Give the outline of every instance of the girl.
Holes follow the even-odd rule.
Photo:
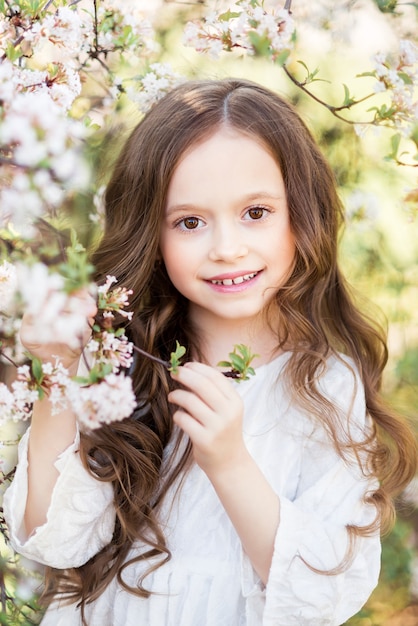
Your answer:
[[[98,282],[113,273],[121,285],[134,289],[134,317],[128,329],[131,341],[166,360],[176,340],[187,347],[187,363],[172,377],[160,364],[138,358],[132,373],[139,406],[130,418],[92,432],[77,433],[76,417],[68,411],[52,416],[47,398],[36,404],[30,430],[22,440],[17,475],[4,500],[13,544],[17,551],[50,567],[46,595],[53,598],[43,622],[44,626],[312,626],[341,624],[362,607],[378,580],[380,551],[379,528],[387,528],[393,516],[392,499],[415,474],[415,441],[408,427],[382,404],[378,393],[387,351],[381,335],[356,309],[337,264],[337,235],[342,213],[332,174],[305,125],[290,105],[265,88],[243,80],[189,82],[173,90],[150,111],[132,133],[120,155],[106,192],[106,229],[94,258]],[[249,345],[257,355],[255,377],[239,384],[224,376],[217,365],[237,343]],[[59,342],[53,346],[26,345],[37,357],[47,360],[56,354],[75,373],[80,355]],[[27,329],[38,322],[27,320],[22,332],[24,342]]]

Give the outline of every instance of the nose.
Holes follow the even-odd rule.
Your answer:
[[[210,251],[209,252],[209,258],[213,261],[222,261],[231,262],[248,255],[248,246],[244,236],[238,225],[232,223],[229,221],[218,225],[213,231]]]

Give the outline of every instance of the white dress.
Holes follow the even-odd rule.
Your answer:
[[[126,592],[114,580],[98,600],[86,607],[88,626],[338,626],[359,611],[377,583],[380,566],[380,541],[378,535],[358,539],[354,558],[348,570],[336,575],[317,574],[305,564],[324,570],[336,567],[345,555],[347,544],[346,524],[366,524],[375,518],[374,508],[363,503],[364,494],[373,488],[355,462],[345,463],[333,450],[323,429],[290,402],[279,374],[289,355],[283,354],[268,364],[257,368],[255,377],[236,385],[245,405],[244,434],[246,445],[280,498],[281,513],[268,585],[264,588],[241,547],[239,539],[206,475],[198,466],[192,467],[173,503],[167,498],[160,517],[173,558],[144,580],[145,586],[155,592],[146,600]],[[53,495],[46,522],[28,539],[22,537],[21,530],[27,490],[27,438],[26,434],[20,444],[20,460],[15,478],[5,495],[4,508],[13,547],[28,558],[58,568],[77,567],[84,563],[111,540],[114,523],[111,486],[97,481],[86,472],[79,459],[76,442],[61,455],[56,464],[60,474]],[[342,409],[349,420],[351,435],[358,436],[368,425],[362,384],[349,366],[333,357],[320,381],[321,391]],[[58,600],[47,610],[42,626],[82,626],[78,610],[74,605],[61,607]],[[127,581],[134,585],[144,565],[136,564],[124,571]]]

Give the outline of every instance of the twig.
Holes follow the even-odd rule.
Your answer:
[[[140,354],[147,357],[152,360],[162,365],[167,368],[171,367],[171,363],[167,361],[161,359],[136,346],[133,344],[133,349]]]
[[[94,0],[94,44],[97,55],[99,50],[98,37],[98,21],[97,4],[97,0]]]
[[[308,89],[306,87],[305,83],[300,81],[288,70],[287,66],[283,65],[283,70],[291,81],[299,88],[311,98],[326,108],[336,117],[342,121],[353,125],[362,124],[374,124],[374,121],[361,122],[350,120],[339,114],[340,111],[347,110],[356,105],[372,97],[375,94],[370,94],[358,100],[354,100],[348,104],[339,106],[334,106],[329,104],[317,96]]]
[[[55,0],[48,0],[46,4],[43,9],[45,12],[48,9],[51,4],[53,4],[53,1]]]
[[[0,349],[0,355],[5,359],[12,365],[16,368],[18,367],[17,363],[16,363],[9,357],[4,353],[4,351]]]

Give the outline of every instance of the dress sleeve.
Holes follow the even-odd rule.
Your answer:
[[[52,496],[46,523],[36,529],[29,538],[25,536],[23,520],[27,496],[27,456],[29,429],[23,437],[19,445],[19,460],[14,480],[5,493],[3,504],[12,547],[19,553],[30,559],[55,568],[63,569],[81,566],[111,541],[115,522],[115,512],[113,504],[113,487],[108,483],[99,482],[83,466],[78,453],[79,437],[59,456],[55,464],[59,474]]]
[[[362,526],[372,523],[376,516],[376,507],[365,502],[365,496],[376,488],[376,481],[365,476],[355,458],[343,460],[335,451],[323,429],[317,426],[306,439],[300,462],[298,486],[293,499],[280,495],[280,522],[276,536],[272,564],[266,589],[259,583],[247,557],[243,556],[243,584],[246,589],[248,615],[258,615],[263,626],[339,626],[361,609],[378,582],[381,546],[378,530],[370,536],[354,536],[351,544],[347,526],[351,524]],[[321,384],[321,390],[341,411],[350,427],[351,435],[357,438],[366,433],[369,424],[366,412],[363,387],[357,374],[343,364],[334,368]],[[348,562],[347,568],[337,569],[347,556]]]

